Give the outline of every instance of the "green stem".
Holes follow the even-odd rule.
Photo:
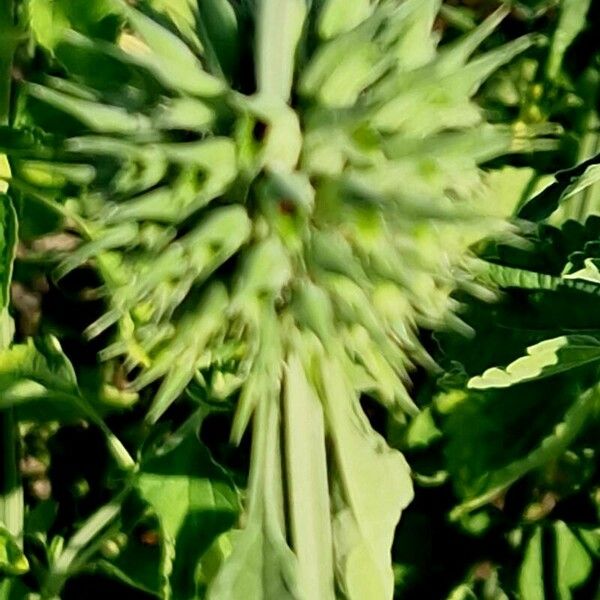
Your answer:
[[[18,432],[13,409],[9,408],[0,412],[0,434],[2,438],[2,471],[0,479],[1,490],[0,495],[0,519],[17,542],[22,545],[24,509],[23,504],[23,494],[18,467]]]
[[[4,125],[8,124],[10,112],[10,106],[13,58],[15,42],[14,9],[13,0],[0,0],[0,125]]]
[[[56,561],[51,567],[42,592],[42,598],[48,600],[59,598],[62,589],[67,580],[80,566],[86,562],[90,555],[103,539],[99,537],[119,515],[124,501],[131,490],[131,485],[128,485],[108,503],[103,506],[90,516],[72,537]]]
[[[600,94],[600,78],[594,70],[587,78],[587,82],[584,98],[590,109],[584,119],[582,128],[583,134],[580,145],[579,154],[578,158],[580,162],[594,156],[600,149],[600,133],[598,133],[598,127],[600,124],[600,118],[596,108]],[[580,199],[576,217],[581,220],[588,216],[590,210],[597,209],[597,207],[592,205],[592,201],[597,195],[597,186],[589,186],[583,193]]]
[[[109,451],[121,469],[128,471],[134,470],[136,466],[136,462],[116,435],[111,431],[102,418],[90,404],[83,397],[73,394],[67,396],[75,404],[88,416],[89,420],[97,426],[105,436]]]

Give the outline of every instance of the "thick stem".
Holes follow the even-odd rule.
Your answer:
[[[17,425],[14,418],[13,409],[8,409],[0,412],[0,434],[2,438],[2,453],[0,481],[0,519],[19,544],[22,545],[23,523],[24,514],[23,501],[23,494],[18,467],[18,434]]]

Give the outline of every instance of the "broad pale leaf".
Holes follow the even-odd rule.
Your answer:
[[[334,556],[338,582],[348,600],[362,600],[367,597],[376,600],[391,598],[393,594],[393,574],[390,563],[390,552],[395,528],[402,511],[414,497],[409,467],[401,453],[388,447],[383,439],[373,431],[346,380],[346,375],[336,360],[323,357],[320,369],[320,376],[324,391],[326,422],[333,438],[332,498]]]
[[[270,380],[263,391],[262,402],[256,407],[253,424],[252,473],[248,495],[247,519],[244,529],[233,532],[231,538],[233,546],[231,554],[225,561],[208,591],[207,600],[244,600],[251,598],[266,600],[304,600],[305,596],[298,578],[298,566],[296,557],[287,543],[283,515],[283,499],[279,421],[280,417],[279,402],[279,390]]]
[[[285,371],[285,397],[284,404],[286,443],[286,455],[289,493],[290,519],[293,547],[298,559],[298,573],[307,597],[334,600],[334,588],[333,553],[328,482],[323,409],[318,397],[307,379],[300,356],[294,354],[288,358]]]
[[[226,560],[208,592],[207,600],[244,600],[248,598],[259,598],[263,600],[303,600],[304,596],[299,593],[296,578],[296,558],[288,546],[280,528],[271,515],[258,515],[251,515],[244,530],[234,532],[231,539],[233,546],[232,553]]]

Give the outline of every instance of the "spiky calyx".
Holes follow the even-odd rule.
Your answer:
[[[31,113],[47,104],[72,118],[58,126],[54,115],[46,125],[53,139],[12,151],[13,187],[57,207],[86,240],[59,265],[58,276],[93,258],[104,280],[110,310],[87,330],[93,336],[117,323],[117,340],[102,353],[105,358],[125,354],[128,365],[143,368],[133,385],[137,390],[162,380],[146,419],[154,423],[195,379],[211,397],[238,393],[232,436],[238,442],[252,419],[254,432],[247,526],[208,594],[215,599],[237,598],[249,564],[254,565],[244,598],[333,598],[335,588],[348,598],[390,598],[394,587],[389,556],[394,527],[413,493],[406,461],[373,432],[359,404],[359,394],[369,392],[393,412],[416,410],[405,388],[411,363],[427,359],[416,336],[418,326],[439,326],[453,321],[451,293],[468,256],[468,246],[491,228],[484,207],[476,205],[482,186],[477,164],[519,148],[511,131],[485,124],[471,97],[490,72],[533,43],[528,37],[472,59],[473,52],[503,16],[497,12],[470,35],[438,52],[432,26],[440,3],[436,0],[355,0],[350,10],[343,0],[260,0],[244,3],[214,0],[190,5],[191,13],[165,22],[120,2],[114,3],[127,25],[116,44],[99,42],[67,30],[54,51],[72,77],[27,85]],[[255,84],[247,69],[247,30],[253,34]],[[284,524],[283,476],[289,493],[289,532]]]

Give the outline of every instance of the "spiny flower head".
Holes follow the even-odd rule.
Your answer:
[[[458,324],[451,295],[470,260],[469,245],[498,226],[482,201],[486,196],[479,164],[503,154],[532,147],[505,127],[488,125],[471,98],[488,75],[534,42],[528,36],[484,54],[472,55],[504,15],[500,10],[467,36],[438,50],[433,27],[439,0],[320,0],[259,0],[244,3],[222,0],[189,4],[190,14],[179,13],[166,2],[156,2],[154,11],[114,2],[125,25],[116,43],[95,40],[66,29],[54,51],[69,77],[27,84],[28,111],[52,135],[12,153],[13,188],[56,206],[85,241],[59,264],[58,277],[92,260],[103,279],[108,311],[87,330],[92,336],[117,325],[115,341],[102,352],[103,359],[124,355],[128,367],[142,367],[133,389],[161,381],[146,420],[154,423],[190,385],[215,399],[238,395],[232,437],[238,442],[252,419],[254,427],[247,541],[232,557],[215,584],[212,598],[228,598],[234,589],[236,556],[266,538],[283,562],[289,537],[299,565],[297,579],[268,559],[282,587],[309,598],[333,597],[333,579],[349,598],[391,597],[392,576],[388,556],[395,523],[412,494],[406,463],[371,430],[358,401],[360,393],[370,394],[396,414],[416,411],[406,389],[411,365],[428,360],[417,335],[418,328]],[[286,470],[291,494],[291,533],[283,535],[278,513],[281,491],[272,475],[282,469],[277,428],[284,430]],[[298,454],[304,452],[314,484],[311,499],[294,482],[305,473]],[[321,506],[320,522],[301,525],[306,502]],[[304,434],[292,433],[294,416],[305,426]],[[311,556],[313,536],[321,537],[321,550]],[[329,479],[324,475],[326,461],[335,466]]]

